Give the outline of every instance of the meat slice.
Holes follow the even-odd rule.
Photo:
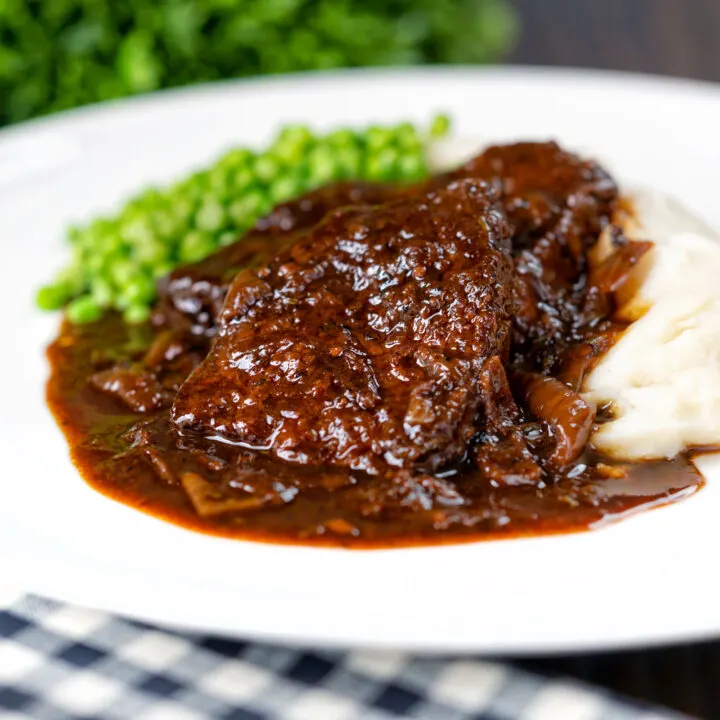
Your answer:
[[[516,255],[524,248],[531,247],[538,239],[552,235],[568,249],[577,260],[584,256],[588,242],[594,242],[603,225],[608,221],[618,195],[616,184],[610,175],[597,163],[564,150],[556,142],[522,142],[513,144],[492,146],[450,174],[451,177],[475,177],[497,182],[501,189],[501,199],[513,230],[513,250]]]
[[[482,398],[481,368],[491,355],[506,359],[509,350],[511,269],[509,230],[494,187],[482,181],[462,179],[376,207],[353,207],[336,211],[258,270],[241,272],[233,282],[218,320],[219,331],[210,354],[181,388],[173,406],[172,417],[179,430],[266,450],[284,461],[312,465],[336,465],[378,474],[392,468],[417,468],[431,471],[463,456],[477,429],[477,417]]]
[[[514,144],[493,146],[452,173],[452,177],[475,177],[498,183],[501,190],[501,200],[512,229],[512,251],[515,267],[513,327],[515,354],[534,359],[531,369],[546,372],[554,369],[562,353],[577,334],[578,324],[588,315],[579,311],[584,306],[586,290],[583,281],[587,268],[587,250],[596,242],[602,228],[608,224],[618,199],[618,190],[611,176],[597,163],[565,151],[555,143],[522,142]]]
[[[321,220],[329,210],[348,205],[378,203],[390,198],[394,190],[391,186],[358,182],[344,182],[326,186],[291,201],[278,205],[270,214],[263,218],[242,238],[201,261],[178,268],[160,282],[158,289],[159,300],[157,317],[162,324],[188,329],[195,335],[212,336],[215,332],[215,320],[222,307],[229,285],[241,269],[261,266],[292,240],[293,233],[308,229]]]

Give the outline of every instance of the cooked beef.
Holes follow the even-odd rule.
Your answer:
[[[483,399],[481,407],[483,414],[482,423],[483,431],[475,440],[473,455],[478,468],[491,485],[497,487],[505,485],[533,485],[539,482],[543,474],[542,469],[532,454],[521,430],[522,414],[512,394],[503,363],[497,355],[487,360],[482,369],[480,376],[481,391]]]
[[[579,310],[585,306],[587,261],[587,250],[595,243],[602,228],[608,223],[618,198],[618,190],[612,178],[596,163],[565,151],[555,143],[524,143],[491,147],[450,175],[484,178],[499,183],[502,189],[502,202],[512,228],[512,251],[515,259],[513,360],[533,370],[546,372],[554,369],[568,346],[577,340],[587,325],[604,318],[610,308],[606,306],[589,315]]]
[[[224,248],[203,260],[177,269],[161,281],[158,288],[159,299],[157,321],[161,324],[188,329],[195,335],[213,336],[215,331],[215,320],[220,311],[228,288],[234,277],[241,269],[260,266],[291,240],[293,233],[310,228],[323,218],[328,211],[346,205],[382,202],[393,193],[393,189],[384,185],[355,182],[351,183],[339,183],[323,187],[299,198],[279,205],[267,216],[259,220],[253,229],[235,243]]]
[[[453,177],[476,177],[496,181],[501,187],[502,201],[513,230],[513,249],[515,253],[535,245],[538,239],[549,237],[568,249],[577,260],[584,259],[585,251],[597,238],[597,233],[608,220],[617,197],[617,187],[610,175],[594,161],[581,158],[564,150],[554,142],[522,142],[514,144],[492,146],[449,175]]]
[[[336,211],[259,269],[242,271],[233,282],[218,320],[219,331],[210,354],[180,390],[173,406],[173,420],[182,433],[194,433],[265,449],[286,462],[314,465],[336,465],[378,473],[389,467],[435,469],[463,456],[477,429],[476,419],[483,400],[481,370],[488,357],[507,358],[510,335],[511,262],[508,225],[497,202],[498,192],[485,182],[465,178],[376,207],[359,206]]]
[[[605,315],[588,300],[586,252],[607,222],[618,193],[612,180],[599,166],[562,150],[554,143],[521,143],[491,148],[456,171],[435,178],[415,188],[396,189],[366,185],[338,185],[277,209],[243,240],[170,281],[175,308],[185,302],[185,313],[203,333],[211,330],[231,274],[237,274],[232,295],[218,319],[222,334],[215,350],[178,395],[173,414],[183,431],[217,436],[259,447],[269,447],[284,460],[311,464],[332,463],[379,471],[379,457],[388,465],[436,467],[465,451],[473,428],[487,449],[475,452],[479,465],[500,483],[498,468],[511,453],[517,453],[520,464],[505,476],[512,482],[536,482],[542,472],[512,425],[477,427],[478,393],[465,387],[456,367],[443,369],[443,381],[438,380],[437,357],[429,357],[420,337],[418,348],[403,351],[415,364],[426,363],[425,375],[403,381],[420,385],[434,375],[427,392],[414,388],[406,398],[387,383],[399,371],[383,364],[402,354],[398,348],[389,353],[371,349],[381,331],[399,345],[406,342],[402,315],[386,303],[392,300],[385,289],[381,308],[357,313],[356,304],[394,280],[399,271],[393,266],[387,280],[370,274],[394,259],[377,261],[372,239],[350,240],[350,226],[363,216],[376,236],[400,207],[411,224],[409,212],[428,192],[442,195],[457,181],[482,182],[485,197],[494,194],[505,212],[512,236],[513,275],[503,282],[503,303],[512,298],[513,358],[518,368],[545,371],[558,365],[577,334],[579,318],[586,324]],[[276,383],[290,383],[295,398],[315,394],[322,375],[323,396],[297,418],[274,415]],[[334,208],[356,204],[374,205],[396,198],[396,203],[332,214],[316,233],[303,233]],[[474,371],[473,386],[481,396],[487,393],[483,381],[493,364]],[[369,417],[377,425],[389,402],[394,409],[381,434],[364,421]],[[213,297],[207,313],[197,313],[201,287]],[[327,405],[337,405],[337,394],[344,396],[342,413],[327,414]],[[449,422],[438,407],[447,399],[453,403]],[[237,374],[238,356],[250,367]],[[338,290],[338,275],[352,291]],[[343,257],[360,251],[365,254],[349,262]],[[260,255],[253,243],[269,241]],[[330,307],[334,318],[329,327],[324,317]],[[506,362],[507,343],[503,338],[502,363]],[[420,288],[427,279],[416,276],[415,285]],[[352,328],[344,318],[349,312],[354,319]],[[317,428],[321,411],[327,424]],[[246,266],[250,251],[256,264]],[[452,294],[443,301],[453,308]],[[437,277],[438,288],[443,288],[444,277]],[[472,326],[464,317],[463,332]],[[446,311],[441,301],[435,312]],[[212,282],[225,271],[222,282]],[[269,261],[270,251],[280,254]],[[487,352],[479,362],[495,354]]]
[[[521,143],[492,147],[460,168],[422,184],[427,187],[442,187],[449,179],[476,178],[497,184],[501,191],[501,200],[513,230],[513,249],[517,268],[515,328],[518,341],[535,346],[544,365],[549,366],[556,360],[558,343],[574,322],[573,307],[569,308],[568,289],[573,287],[584,269],[585,251],[609,217],[617,192],[614,182],[599,165],[564,151],[556,143]],[[330,211],[343,206],[380,203],[415,190],[375,184],[355,182],[333,184],[278,206],[237,242],[201,261],[178,269],[160,283],[157,319],[163,324],[188,328],[196,335],[211,336],[215,334],[215,319],[220,311],[229,285],[240,269],[260,266],[292,240],[295,233],[309,229]]]

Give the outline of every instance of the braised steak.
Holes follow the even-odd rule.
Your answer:
[[[497,190],[483,181],[462,179],[379,206],[360,206],[336,211],[258,270],[244,271],[233,282],[218,320],[219,332],[210,354],[179,390],[171,415],[181,433],[197,433],[268,450],[283,461],[303,464],[344,466],[373,473],[415,465],[432,471],[463,455],[477,430],[476,417],[482,400],[481,367],[490,356],[506,358],[509,350],[511,269],[509,228],[499,203]]]

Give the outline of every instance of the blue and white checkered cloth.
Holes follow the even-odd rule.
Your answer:
[[[305,651],[162,630],[100,612],[69,606],[26,595],[0,611],[0,719],[31,718],[41,720],[199,720],[208,718],[227,720],[457,720],[680,720],[684,716],[631,704],[571,680],[543,678],[502,664],[464,658],[418,658],[399,653]]]

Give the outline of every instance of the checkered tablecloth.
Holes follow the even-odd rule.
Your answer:
[[[633,704],[569,680],[532,675],[504,664],[464,658],[419,658],[397,653],[379,652],[299,651],[276,646],[165,631],[125,619],[26,595],[0,608],[0,719],[33,718],[39,720],[198,720],[208,718],[227,720],[396,720],[401,717],[422,720],[678,720],[682,716]]]

